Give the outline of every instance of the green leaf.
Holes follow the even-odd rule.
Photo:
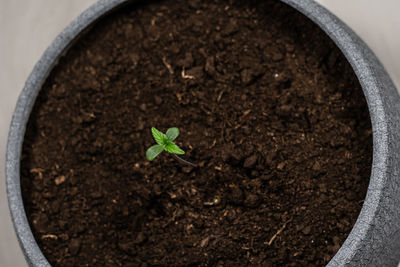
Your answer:
[[[168,137],[163,133],[158,130],[154,127],[151,128],[152,134],[154,138],[157,143],[158,144],[162,146],[165,146],[166,142],[168,139]]]
[[[179,133],[179,129],[175,127],[171,128],[169,128],[166,133],[166,136],[171,140],[169,141],[173,141],[178,137]]]
[[[178,154],[185,154],[185,152],[178,146],[174,143],[170,141],[169,141],[164,148],[166,151],[171,153]]]
[[[152,145],[146,152],[146,158],[150,161],[151,161],[161,153],[164,149],[165,148],[161,145]]]

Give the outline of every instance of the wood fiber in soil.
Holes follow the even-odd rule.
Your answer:
[[[289,7],[276,1],[171,1],[129,5],[100,21],[90,32],[78,41],[52,71],[38,97],[29,121],[24,144],[21,171],[23,199],[34,236],[49,262],[55,266],[278,266],[309,266],[326,264],[345,240],[357,218],[368,186],[372,153],[371,127],[367,107],[359,84],[349,64],[329,38],[306,18]],[[176,142],[187,152],[183,157],[201,166],[197,168],[182,166],[165,152],[152,162],[145,161],[145,150],[154,143],[150,130],[153,125],[163,131],[172,126],[180,127],[181,133]]]

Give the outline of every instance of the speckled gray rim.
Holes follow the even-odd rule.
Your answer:
[[[282,0],[302,13],[312,20],[324,30],[338,46],[351,64],[362,86],[369,108],[373,131],[373,162],[370,182],[368,192],[363,207],[355,225],[347,239],[333,259],[329,262],[328,266],[396,266],[400,258],[400,191],[399,173],[400,165],[400,98],[393,84],[385,70],[371,51],[347,26],[327,10],[311,0]],[[14,226],[21,246],[29,266],[50,266],[38,246],[32,234],[25,212],[21,195],[20,182],[20,155],[27,121],[36,97],[45,79],[60,57],[76,39],[96,21],[104,15],[130,0],[100,0],[75,19],[53,42],[35,66],[27,81],[19,98],[14,112],[9,132],[6,161],[7,190],[9,205]]]

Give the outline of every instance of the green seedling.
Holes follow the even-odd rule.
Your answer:
[[[172,156],[176,159],[181,163],[194,167],[196,167],[196,165],[179,157],[178,155],[182,155],[186,153],[178,146],[173,141],[178,137],[179,133],[179,129],[175,127],[169,128],[165,134],[158,130],[154,127],[152,127],[151,130],[153,136],[157,144],[150,147],[146,152],[146,158],[151,161],[158,156],[161,152],[166,151],[172,154]]]

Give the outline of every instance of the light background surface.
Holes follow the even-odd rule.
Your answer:
[[[62,29],[67,26],[69,22],[97,0],[0,0],[0,267],[22,267],[26,265],[12,226],[7,204],[5,185],[5,153],[8,130],[13,110],[18,96],[22,89],[26,79],[43,52]],[[368,1],[362,0],[317,0],[345,22],[372,48],[387,70],[398,88],[400,88],[400,18],[398,14],[400,8],[400,1],[396,0]]]

